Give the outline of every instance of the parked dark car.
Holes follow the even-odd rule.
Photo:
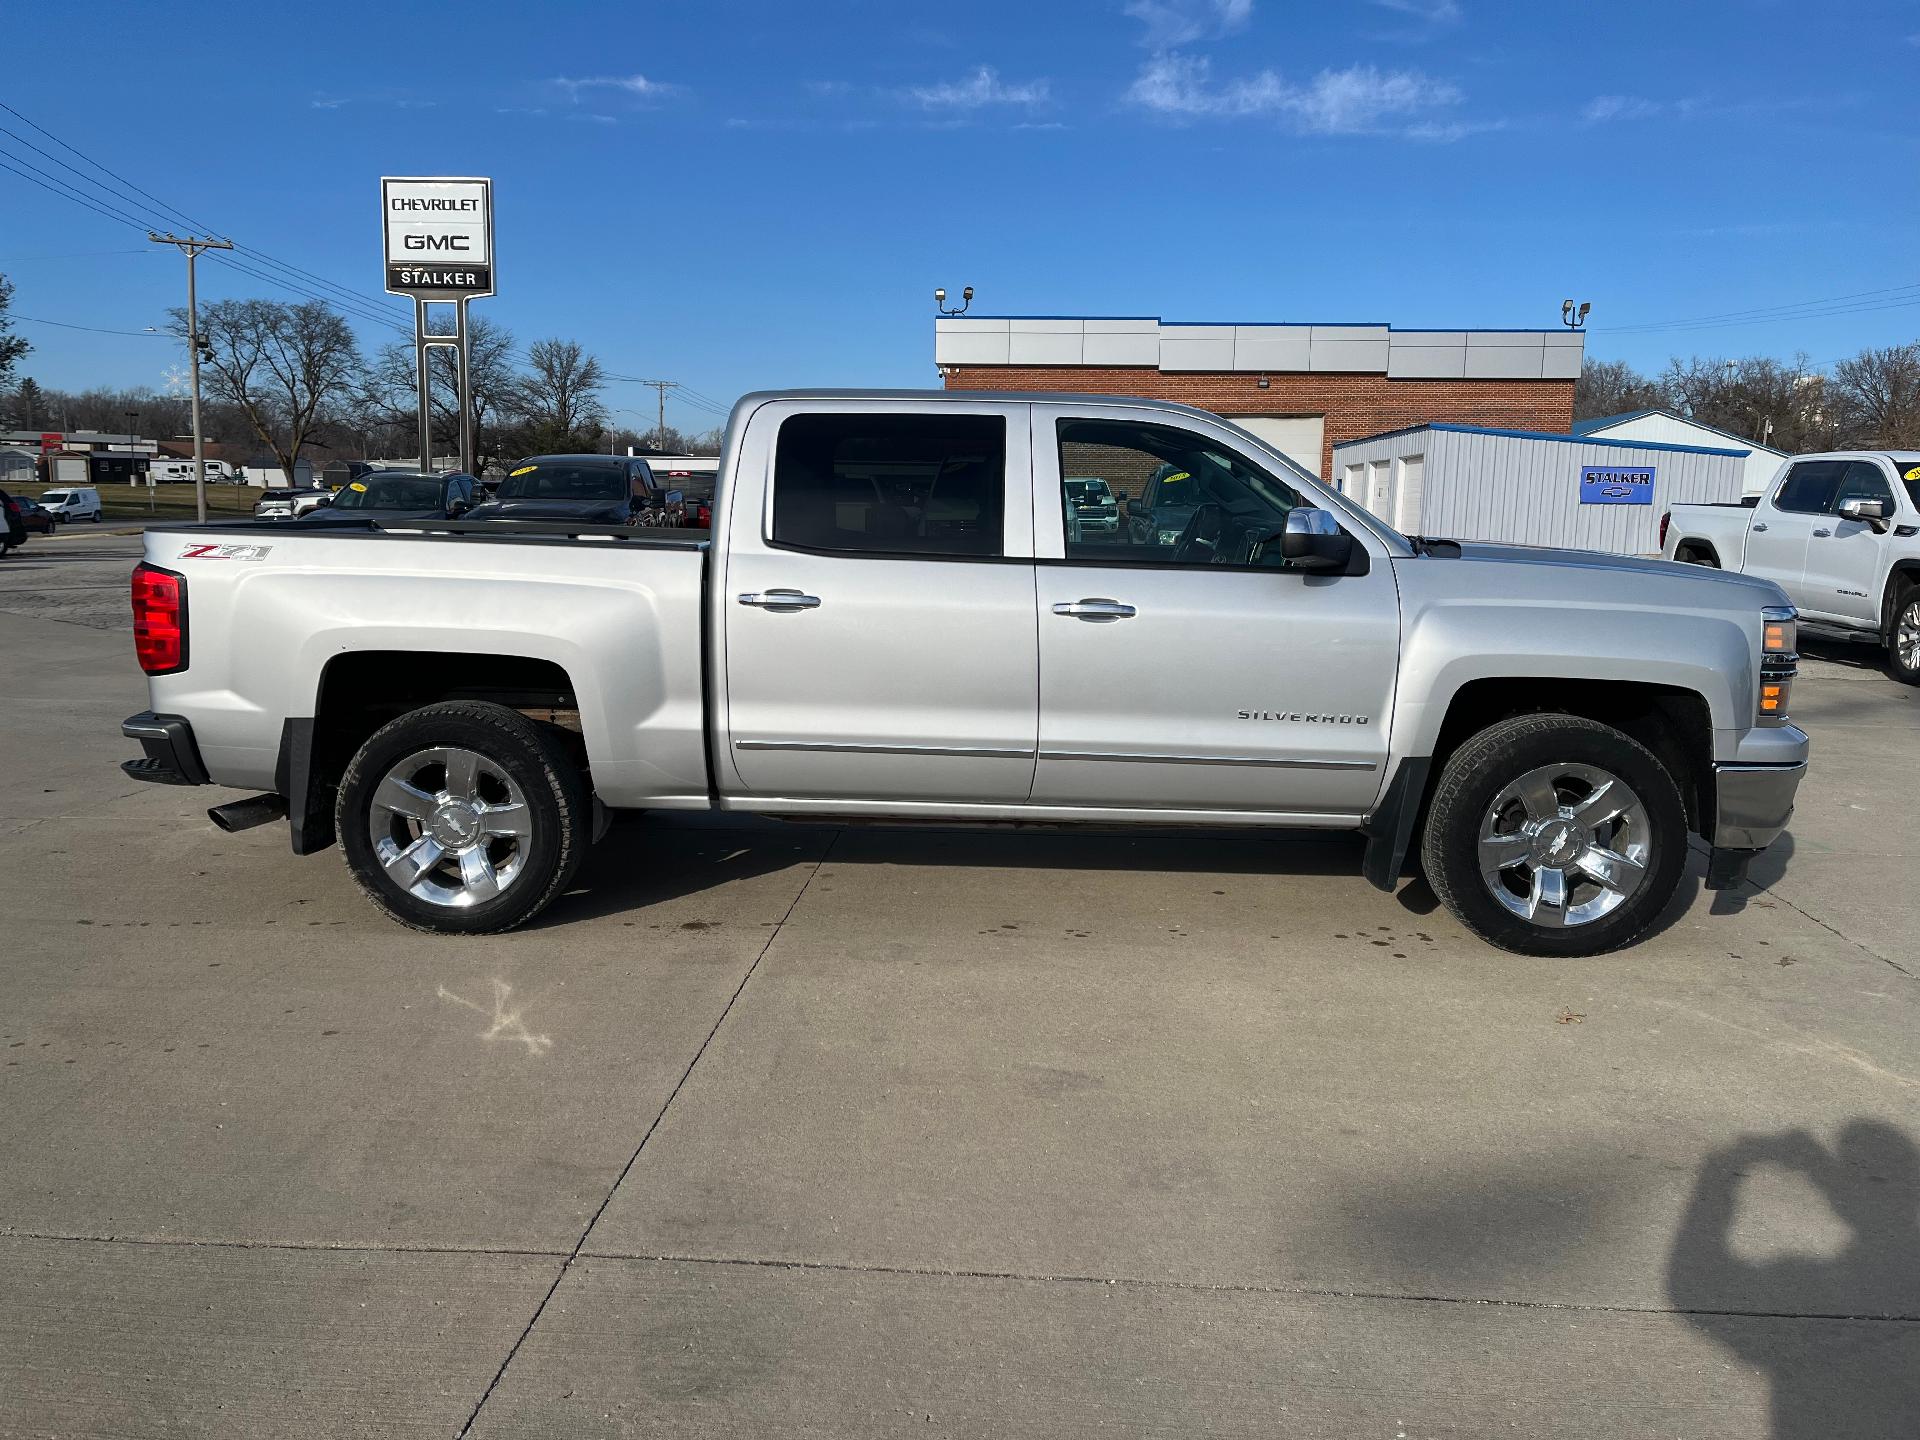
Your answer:
[[[511,466],[492,499],[472,509],[471,519],[569,520],[648,526],[685,526],[688,516],[681,492],[661,488],[646,460],[630,457],[578,454],[533,456]]]
[[[18,496],[13,499],[19,509],[23,526],[29,533],[53,534],[59,525],[55,514],[30,497]]]
[[[449,519],[463,517],[474,507],[479,484],[472,476],[458,471],[439,475],[418,471],[376,470],[350,482],[333,496],[331,504],[310,512],[314,520],[323,520],[341,513],[377,512],[383,519],[403,517]]]
[[[11,549],[25,543],[27,532],[24,526],[20,503],[4,491],[0,491],[0,556],[4,556]]]

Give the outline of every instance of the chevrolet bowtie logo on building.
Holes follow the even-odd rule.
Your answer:
[[[1366,725],[1370,723],[1370,717],[1362,715],[1312,712],[1279,712],[1267,710],[1243,710],[1236,711],[1236,718],[1243,720],[1272,721],[1304,723]]]

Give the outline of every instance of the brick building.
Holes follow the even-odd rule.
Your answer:
[[[1410,426],[1434,422],[1565,433],[1572,423],[1573,391],[1583,360],[1584,335],[1569,330],[1405,330],[1382,324],[1176,324],[1143,318],[966,316],[936,320],[935,357],[947,389],[1074,392],[1137,395],[1186,403],[1231,417],[1315,473],[1328,476],[1333,444]]]

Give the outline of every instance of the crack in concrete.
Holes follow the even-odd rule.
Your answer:
[[[707,1051],[762,962],[786,926],[844,832],[844,826],[834,832],[783,915],[771,929],[765,943],[754,958],[627,1161],[559,1267],[555,1277],[456,1436],[456,1440],[464,1440],[584,1248],[586,1242]]]

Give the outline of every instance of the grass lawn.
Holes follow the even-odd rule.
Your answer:
[[[192,484],[162,484],[151,489],[121,485],[99,485],[105,521],[152,517],[193,520],[198,517]],[[209,518],[223,518],[250,514],[264,492],[251,486],[211,483],[206,486]],[[73,487],[28,484],[12,487],[10,494],[37,499],[45,492]],[[80,521],[67,523],[85,528],[92,522]]]

